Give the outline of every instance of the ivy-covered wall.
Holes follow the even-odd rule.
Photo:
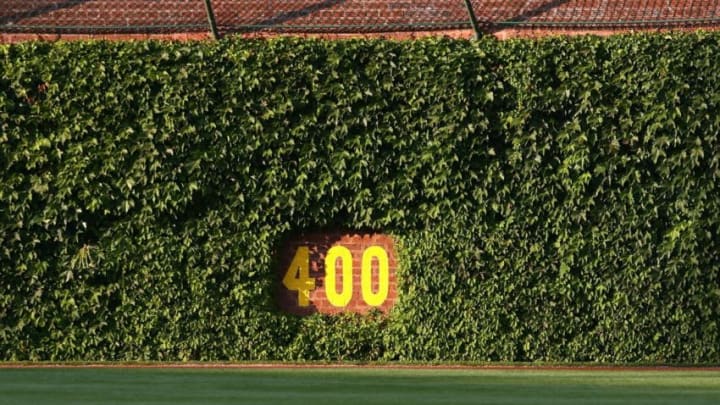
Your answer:
[[[491,360],[719,363],[720,354],[720,33],[546,39],[538,41],[456,41],[441,39],[414,41],[225,40],[220,42],[30,43],[0,46],[0,360],[245,360],[249,359],[398,360]],[[296,317],[279,312],[273,298],[279,242],[296,232],[374,230],[394,234],[400,255],[399,302],[389,314]]]

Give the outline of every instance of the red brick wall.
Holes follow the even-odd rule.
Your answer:
[[[200,33],[177,33],[155,34],[82,34],[56,33],[0,33],[0,43],[17,43],[27,41],[43,41],[52,42],[57,41],[94,40],[109,40],[114,41],[137,40],[149,40],[153,39],[179,41],[200,40],[211,39],[210,33],[202,32]]]
[[[197,33],[138,34],[41,34],[19,33],[0,33],[0,43],[15,43],[33,40],[43,41],[102,40],[113,40],[117,41],[132,40],[169,40],[176,41],[199,40],[206,40],[211,38],[210,33]],[[465,29],[457,30],[396,32],[360,33],[313,33],[301,34],[297,33],[283,34],[264,32],[241,34],[236,35],[247,38],[270,38],[283,36],[339,40],[353,38],[383,38],[395,40],[410,40],[428,37],[445,37],[459,39],[469,39],[474,38],[474,31]],[[635,32],[660,32],[683,31],[694,31],[699,28],[653,29],[638,30],[626,29],[585,29],[581,30],[575,29],[550,28],[546,29],[541,28],[527,29],[505,29],[496,31],[491,34],[501,40],[515,38],[538,38],[550,36],[563,36],[592,35],[607,36],[617,34]],[[706,27],[702,30],[711,31],[717,31],[720,27]]]
[[[309,35],[333,39],[349,37],[384,37],[398,39],[411,39],[430,35],[471,38],[474,32],[462,28],[468,26],[468,15],[463,1],[426,0],[389,1],[385,0],[306,0],[286,1],[244,0],[213,0],[217,23],[222,34],[241,32],[243,36],[275,36],[287,33],[304,36]],[[67,40],[92,38],[120,40],[153,38],[182,40],[207,38],[209,28],[203,2],[186,0],[104,0],[82,1],[38,0],[2,0],[0,8],[0,43],[17,42],[31,39],[50,40]],[[677,29],[712,29],[720,25],[720,5],[718,1],[694,0],[671,1],[663,0],[626,0],[611,2],[603,0],[573,0],[563,1],[541,0],[515,1],[473,0],[477,17],[485,31],[500,38],[593,33],[603,35],[632,30],[657,30],[653,27],[671,26]],[[536,29],[512,24],[535,24]]]
[[[282,245],[277,272],[277,302],[281,309],[286,312],[301,315],[316,313],[336,314],[343,312],[365,313],[374,308],[387,313],[397,299],[396,281],[397,260],[392,237],[382,234],[365,234],[332,232],[301,235],[292,238]],[[352,257],[352,297],[345,307],[334,307],[328,300],[326,290],[333,287],[326,286],[325,258],[328,252],[333,246],[343,246],[349,251]],[[387,253],[388,263],[388,294],[381,306],[370,306],[363,300],[361,278],[363,253],[369,248],[377,245]],[[282,282],[300,247],[307,247],[309,251],[309,277],[314,278],[314,289],[310,291],[308,306],[302,308],[299,304],[298,292],[289,290]],[[372,259],[372,293],[379,294],[379,272],[378,259]],[[337,278],[335,289],[340,293],[343,285],[341,264],[339,258],[334,269]]]

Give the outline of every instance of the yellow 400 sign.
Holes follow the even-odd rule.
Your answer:
[[[325,260],[325,292],[328,302],[335,307],[346,307],[350,302],[353,296],[353,259],[350,250],[342,246],[335,246],[328,250]],[[389,270],[388,255],[382,247],[373,246],[368,248],[363,252],[361,269],[360,273],[362,298],[367,305],[374,306],[381,306],[388,297],[389,289]],[[310,292],[316,288],[316,280],[310,276],[310,256],[308,247],[299,247],[283,279],[283,285],[290,290],[298,292],[298,306],[308,307],[310,299]],[[373,292],[372,283],[372,261],[375,257],[378,262],[378,290]],[[337,286],[336,262],[340,258],[342,279],[341,285]]]
[[[292,259],[280,275],[282,284],[285,288],[280,296],[281,304],[286,310],[300,314],[306,314],[314,312],[333,313],[346,311],[363,312],[373,308],[387,310],[394,302],[396,296],[395,285],[395,261],[391,238],[383,235],[362,235],[337,237],[331,247],[326,237],[325,241],[306,239],[293,245],[289,253],[293,253]]]

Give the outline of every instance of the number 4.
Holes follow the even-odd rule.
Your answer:
[[[309,306],[310,291],[315,290],[315,278],[311,278],[309,274],[309,247],[299,247],[282,281],[283,285],[289,290],[298,292],[298,304],[301,308]]]

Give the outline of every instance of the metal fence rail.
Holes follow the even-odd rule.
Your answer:
[[[310,32],[351,33],[460,29],[472,28],[470,14],[475,14],[478,30],[487,32],[505,28],[576,28],[583,29],[707,27],[720,26],[720,0],[509,0],[503,1],[481,0],[406,0],[402,1],[358,0],[0,0],[0,33],[78,33],[82,34],[121,33],[209,32],[212,25],[221,33],[254,32]]]

